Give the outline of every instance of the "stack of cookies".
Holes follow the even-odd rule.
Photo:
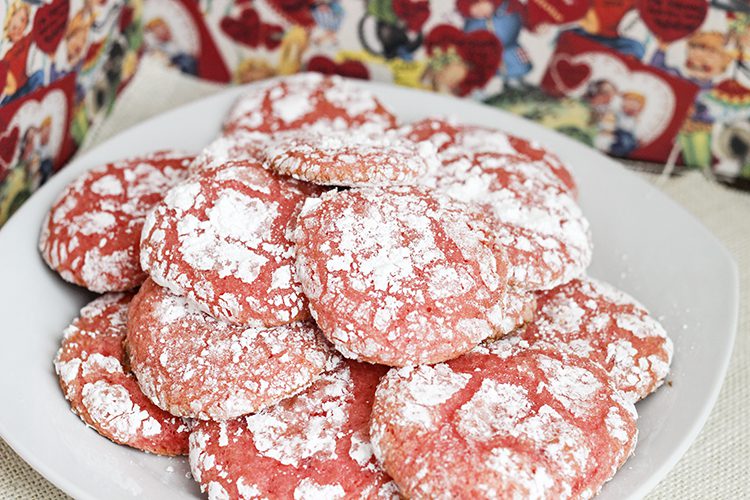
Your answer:
[[[535,144],[496,130],[434,117],[404,125],[374,96],[341,78],[304,74],[252,86],[230,111],[220,136],[195,157],[167,150],[94,168],[68,187],[53,206],[42,228],[40,248],[45,261],[67,281],[104,294],[86,306],[66,331],[54,366],[71,407],[86,423],[114,442],[162,455],[189,454],[192,474],[210,498],[588,498],[594,496],[630,456],[636,444],[636,403],[661,385],[669,370],[673,347],[662,326],[630,296],[585,275],[592,256],[589,225],[576,201],[577,185],[557,156]]]

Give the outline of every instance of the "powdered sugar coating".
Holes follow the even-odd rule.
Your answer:
[[[554,162],[541,150],[522,140],[493,129],[469,125],[458,125],[438,120],[426,120],[413,125],[408,135],[416,140],[428,139],[436,145],[443,166],[422,180],[427,185],[435,187],[462,201],[479,204],[495,217],[498,241],[506,248],[511,273],[509,282],[520,288],[527,290],[549,289],[583,275],[592,257],[592,249],[588,223],[574,199],[575,188],[571,176],[558,161]]]
[[[532,321],[534,317],[537,306],[535,293],[520,290],[516,287],[508,286],[502,302],[498,306],[498,312],[491,317],[500,319],[493,324],[496,331],[494,339],[499,338],[512,332],[523,325]]]
[[[530,141],[508,133],[485,127],[461,124],[451,118],[429,117],[403,127],[403,132],[413,140],[418,141],[430,140],[439,150],[444,151],[459,144],[466,145],[475,152],[498,152],[516,157],[518,162],[525,163],[531,168],[547,173],[552,173],[557,179],[559,185],[573,197],[577,198],[577,185],[572,174],[561,160],[553,153],[534,141]]]
[[[141,229],[147,214],[162,198],[168,189],[187,177],[187,166],[193,158],[181,153],[164,151],[99,166],[85,173],[68,186],[55,202],[42,225],[39,248],[46,263],[66,280],[96,292],[123,291],[138,287],[147,276],[140,267],[138,248]]]
[[[173,188],[149,216],[144,226],[141,244],[141,264],[154,281],[178,295],[186,297],[203,311],[223,320],[250,326],[274,326],[304,319],[309,315],[294,266],[294,247],[289,239],[299,207],[307,196],[319,192],[317,188],[266,171],[257,164],[244,161],[233,161],[216,168],[196,174],[183,183]]]
[[[376,456],[407,498],[592,498],[625,461],[634,448],[637,433],[635,408],[610,386],[607,374],[596,365],[584,359],[539,349],[520,349],[508,343],[505,347],[481,348],[444,364],[393,369],[383,379],[377,389],[372,416],[371,437]],[[507,353],[504,357],[493,354],[495,350]]]
[[[328,339],[347,357],[394,366],[437,362],[460,355],[494,333],[493,325],[501,319],[492,317],[505,294],[506,268],[482,212],[428,189],[415,187],[389,187],[385,188],[362,188],[339,192],[331,191],[316,199],[308,199],[301,212],[295,232],[297,272],[310,304],[311,313]]]
[[[230,133],[220,135],[205,147],[201,151],[190,164],[189,171],[194,173],[222,166],[231,161],[246,161],[252,163],[258,163],[262,158],[263,152],[268,142],[272,140],[271,135],[261,132],[248,131],[243,129],[239,129]]]
[[[328,346],[312,322],[298,322],[271,328],[242,327],[217,320],[201,312],[185,299],[171,294],[148,279],[133,300],[129,314],[127,346],[132,368],[144,393],[157,405],[173,414],[192,418],[224,420],[259,411],[301,390],[316,380],[324,370],[331,354]]]
[[[296,75],[255,84],[236,102],[225,122],[224,129],[225,133],[231,133],[238,129],[268,133],[297,129],[312,125],[323,127],[333,130],[345,130],[359,128],[375,132],[393,128],[396,124],[396,117],[389,111],[369,92],[338,76],[325,76],[318,73],[300,73]]]
[[[605,283],[589,278],[572,281],[553,290],[539,294],[536,319],[518,332],[518,336],[529,344],[567,351],[579,356],[590,359],[604,368],[610,375],[614,384],[629,401],[636,402],[657,389],[667,376],[673,353],[673,345],[664,328],[633,298]]]
[[[305,129],[285,132],[277,135],[274,141],[269,143],[264,158],[264,164],[278,173],[317,184],[347,186],[365,186],[415,184],[418,177],[436,168],[439,162],[433,144],[427,141],[418,143],[406,138],[395,129],[375,134],[359,131],[332,131],[315,127]]]
[[[389,477],[382,472],[373,455],[368,435],[369,417],[376,386],[386,368],[344,360],[336,357],[330,370],[303,392],[259,413],[227,422],[199,422],[190,436],[190,464],[193,475],[210,494],[210,484],[219,483],[231,498],[292,498],[299,499],[342,498],[397,499],[398,495]]]
[[[141,391],[134,376],[127,367],[122,343],[125,337],[128,305],[133,297],[128,294],[108,294],[94,300],[82,309],[78,318],[65,330],[62,345],[56,356],[54,364],[62,389],[74,412],[86,423],[102,435],[115,442],[161,455],[186,455],[188,448],[188,426],[183,419],[171,415],[154,405]]]

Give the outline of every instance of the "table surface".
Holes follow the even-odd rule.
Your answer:
[[[700,435],[678,464],[650,495],[648,499],[731,498],[750,497],[750,370],[750,302],[745,298],[750,282],[750,193],[734,190],[708,181],[699,172],[692,172],[665,180],[653,174],[639,173],[692,213],[722,241],[734,257],[740,270],[741,304],[738,334],[729,370],[716,406]],[[95,125],[82,148],[82,152],[136,123],[179,105],[221,90],[221,86],[193,79],[163,66],[155,60],[145,57],[137,74],[118,100],[110,116],[103,122]],[[19,458],[6,443],[0,440],[0,498],[34,499],[68,498]]]

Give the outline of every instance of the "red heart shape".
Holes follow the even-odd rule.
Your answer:
[[[565,57],[557,57],[554,62],[553,71],[562,87],[558,89],[561,95],[565,95],[578,87],[591,76],[591,69],[586,63],[574,63],[570,61]]]
[[[239,43],[252,47],[258,47],[261,23],[259,14],[253,9],[249,9],[242,12],[239,18],[233,18],[226,16],[221,19],[220,24],[222,31],[233,40]]]
[[[399,19],[405,23],[408,31],[420,32],[425,22],[429,19],[430,15],[429,0],[393,0],[392,6],[395,14]]]
[[[9,132],[0,137],[0,157],[6,165],[12,160],[14,155],[15,155],[20,133],[18,125]]]
[[[540,24],[549,24],[558,25],[573,22],[582,18],[586,13],[590,7],[590,0],[575,0],[561,1],[539,0],[528,0],[526,8],[525,25],[528,29],[533,30]]]
[[[460,95],[466,95],[472,91],[485,85],[497,71],[500,64],[502,53],[502,44],[494,34],[486,30],[482,30],[466,33],[451,25],[438,25],[431,30],[426,37],[424,44],[428,54],[432,56],[437,49],[447,50],[452,47],[468,67],[468,73],[460,83],[456,92]]]
[[[312,27],[315,23],[312,14],[312,9],[314,4],[314,0],[268,0],[269,5],[280,15],[293,24],[305,27]]]
[[[265,23],[261,20],[257,11],[251,7],[247,7],[241,12],[238,19],[227,16],[221,19],[220,24],[221,29],[231,38],[238,43],[254,48],[263,45],[270,49],[274,49],[280,44],[283,32],[283,28],[279,26]]]
[[[656,38],[663,42],[670,43],[685,37],[696,31],[703,23],[708,11],[708,0],[639,0],[637,8],[643,21]]]
[[[70,3],[69,0],[53,0],[51,3],[44,5],[38,9],[35,16],[31,33],[36,44],[46,54],[53,55],[65,33],[68,19]]]
[[[369,79],[369,71],[365,65],[360,61],[348,60],[341,63],[337,63],[326,56],[314,56],[307,61],[307,70],[321,73],[329,75],[335,74],[346,77],[365,80]]]

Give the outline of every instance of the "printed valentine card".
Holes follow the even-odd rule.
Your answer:
[[[650,161],[662,161],[668,156],[674,145],[674,140],[689,112],[699,88],[693,83],[654,68],[605,46],[572,33],[564,33],[560,38],[541,83],[541,88],[550,95],[578,102],[586,110],[587,120],[585,134],[589,135],[591,143],[600,150],[615,156]]]
[[[213,39],[206,26],[204,17],[195,0],[159,0],[144,2],[143,35],[146,49],[164,60],[166,64],[175,67],[188,74],[216,82],[227,82],[231,80],[231,75]],[[229,29],[241,34],[243,27],[233,25]]]
[[[0,107],[0,176],[0,225],[4,222],[36,188],[47,180],[72,154],[74,145],[69,133],[75,88],[75,74],[71,74],[47,86],[26,95]]]

